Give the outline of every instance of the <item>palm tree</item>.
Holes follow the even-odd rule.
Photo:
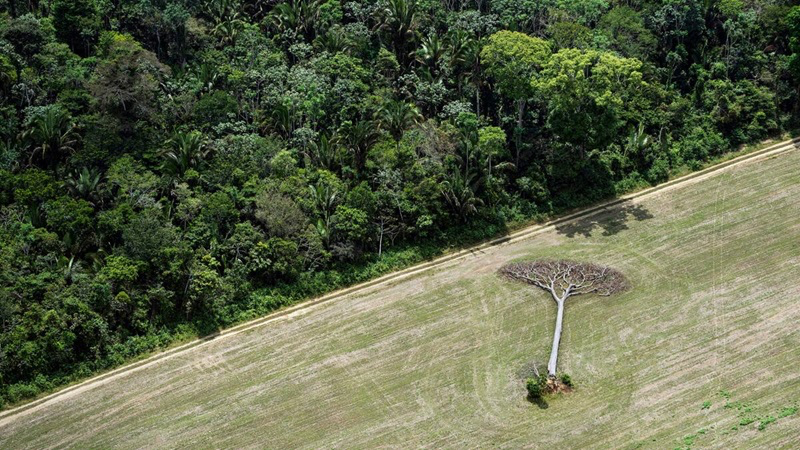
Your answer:
[[[220,77],[216,66],[208,63],[203,63],[196,67],[195,77],[201,84],[201,90],[205,92],[211,92],[216,85]]]
[[[339,167],[341,156],[341,145],[339,141],[339,136],[335,135],[329,135],[324,133],[320,135],[319,142],[312,146],[309,156],[314,164],[327,170],[334,171]]]
[[[66,283],[71,285],[75,280],[77,275],[85,271],[84,270],[83,263],[73,256],[68,259],[64,256],[61,256],[57,263],[57,268],[62,274]]]
[[[69,152],[74,150],[73,146],[76,141],[75,125],[71,120],[67,113],[56,107],[51,107],[42,115],[36,117],[32,123],[30,129],[25,132],[23,137],[29,139],[34,147],[29,158],[29,164],[32,164],[37,154],[46,164],[55,161],[60,153]]]
[[[377,113],[378,125],[385,130],[389,132],[396,141],[400,140],[404,131],[422,120],[422,116],[417,107],[411,103],[402,101],[390,100],[384,103]]]
[[[314,38],[319,24],[321,0],[290,0],[276,5],[269,15],[271,23],[281,35],[288,32],[301,33],[311,42]]]
[[[269,0],[249,0],[244,2],[242,6],[243,12],[245,16],[251,18],[250,23],[260,23],[267,14],[272,2]]]
[[[240,10],[242,5],[236,0],[209,0],[203,6],[204,13],[210,17],[214,25],[212,29],[212,35],[219,39],[219,44],[229,45],[233,43],[245,22],[241,18]]]
[[[644,165],[645,158],[651,144],[650,136],[646,134],[644,124],[640,123],[637,128],[632,131],[627,140],[624,149],[624,155],[631,160],[640,168]]]
[[[217,24],[212,30],[212,35],[218,38],[221,45],[233,45],[244,23],[242,20],[238,19],[238,13],[231,18],[232,19],[225,20]]]
[[[6,63],[7,64],[0,64],[0,93],[6,94],[10,93],[11,88],[14,84],[14,83],[18,78],[19,73],[15,73],[14,67],[10,64]],[[13,14],[12,17],[16,17]]]
[[[316,228],[321,237],[327,242],[329,235],[331,220],[339,200],[339,191],[326,184],[318,183],[315,185],[308,185],[312,200],[317,210],[321,213],[322,217],[317,221]]]
[[[284,2],[276,5],[270,13],[269,16],[270,21],[277,31],[282,34],[288,31],[295,31],[298,27],[301,12],[297,2]]]
[[[197,131],[193,131],[188,133],[178,132],[166,143],[168,148],[162,154],[164,160],[163,169],[168,173],[177,177],[182,177],[187,170],[198,166],[208,155],[210,151],[207,147],[202,133]]]
[[[446,47],[437,34],[432,34],[422,39],[420,47],[414,52],[415,58],[420,64],[428,69],[432,75],[440,75],[439,69],[439,64],[446,52]]]
[[[262,118],[261,123],[262,128],[279,132],[283,137],[287,139],[291,137],[295,129],[299,127],[300,118],[293,106],[289,106],[283,103],[280,103],[275,106],[270,114]]]
[[[332,54],[340,53],[349,53],[351,49],[351,46],[344,32],[339,28],[332,28],[324,34],[317,37],[313,43],[315,49],[324,50]]]
[[[0,140],[0,164],[5,164],[6,168],[15,169],[19,166],[18,160],[18,156],[23,149],[22,146],[18,140],[14,138],[9,138],[6,140]]]
[[[364,120],[354,123],[348,121],[342,124],[339,131],[341,138],[341,142],[344,146],[353,156],[353,165],[356,172],[360,174],[365,165],[367,153],[370,149],[377,141],[380,136],[375,125],[372,121]]]
[[[215,25],[239,15],[240,3],[236,0],[207,0],[202,6],[202,12],[210,18]]]
[[[413,43],[416,31],[419,26],[419,19],[417,15],[417,5],[416,0],[388,0],[385,6],[379,12],[380,20],[376,27],[377,30],[388,34],[388,40],[392,45],[402,64],[407,63],[406,56],[408,53],[406,49],[409,44]]]
[[[75,173],[69,178],[65,180],[63,186],[74,195],[88,200],[94,205],[95,194],[101,179],[101,173],[94,169],[88,169],[84,167],[80,173]]]
[[[480,66],[480,54],[482,43],[471,34],[461,30],[457,30],[450,33],[447,38],[447,42],[449,49],[449,53],[450,72],[454,74],[457,80],[459,95],[463,92],[464,82],[469,82],[473,85],[475,92],[476,115],[480,116],[480,88],[482,81]]]
[[[456,155],[464,171],[464,177],[467,178],[473,167],[473,160],[475,159],[478,147],[479,138],[478,125],[477,120],[466,120],[462,122],[460,117],[455,121],[458,128],[458,135],[460,143],[460,148],[464,154]]]
[[[465,176],[462,175],[460,170],[454,170],[452,174],[441,184],[441,191],[451,209],[460,217],[463,222],[466,222],[468,216],[477,212],[477,207],[483,204],[483,201],[478,197],[476,193],[483,179],[478,177],[473,173],[469,173]]]

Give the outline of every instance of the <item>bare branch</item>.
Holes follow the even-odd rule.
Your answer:
[[[566,260],[538,260],[512,263],[503,266],[500,270],[500,274],[510,280],[519,281],[536,286],[551,293],[556,301],[563,300],[572,296],[588,294],[596,294],[602,296],[607,296],[624,291],[628,288],[628,283],[623,274],[612,268],[592,263],[584,263]]]

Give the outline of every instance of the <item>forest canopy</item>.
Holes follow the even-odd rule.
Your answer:
[[[445,249],[501,233],[508,224],[530,221],[669,179],[675,173],[690,170],[741,146],[797,127],[800,78],[800,8],[788,0],[286,0],[0,0],[0,405],[13,403],[172,343],[272,311],[276,308],[419,261]]]

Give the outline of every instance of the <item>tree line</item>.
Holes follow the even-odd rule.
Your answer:
[[[153,350],[421,260],[448,248],[500,233],[510,224],[525,222],[665,180],[674,173],[692,169],[739,146],[782,133],[797,126],[800,67],[800,9],[788,0],[267,0],[0,0],[0,404],[15,402]]]

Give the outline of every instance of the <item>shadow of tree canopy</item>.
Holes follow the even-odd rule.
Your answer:
[[[565,235],[571,238],[577,235],[581,235],[585,237],[590,237],[595,229],[603,229],[602,236],[611,236],[629,228],[627,223],[632,220],[641,221],[652,219],[654,217],[646,207],[626,201],[608,207],[580,219],[556,226],[557,233]]]
[[[517,372],[517,377],[523,385],[527,379],[538,377],[542,373],[546,371],[546,367],[544,364],[537,361],[529,361],[519,368]],[[550,406],[543,397],[533,397],[527,394],[526,398],[530,403],[535,405],[542,409],[546,409]]]
[[[537,406],[541,409],[545,409],[549,408],[549,404],[548,403],[543,397],[539,397],[533,398],[529,396],[528,395],[527,399],[529,402]]]

